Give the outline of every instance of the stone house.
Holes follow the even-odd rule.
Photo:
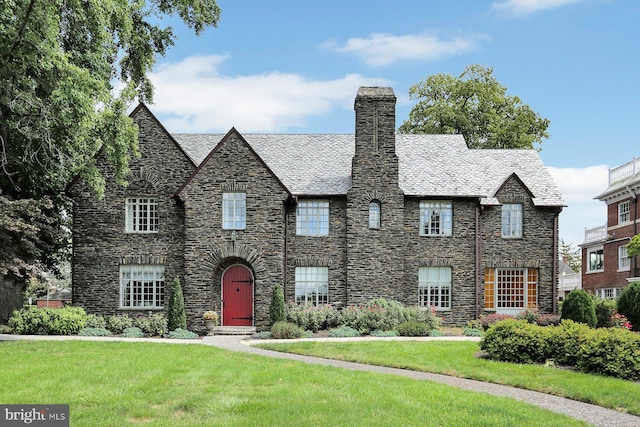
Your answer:
[[[127,188],[117,185],[103,155],[96,159],[107,183],[104,199],[98,201],[82,178],[74,180],[67,190],[73,200],[73,301],[91,313],[112,314],[165,310],[169,285],[177,277],[182,283],[189,328],[203,330],[202,312],[212,309],[219,311],[222,326],[268,327],[268,311],[273,285],[283,284],[286,300],[315,305],[330,304],[339,307],[360,304],[379,296],[426,308],[433,305],[448,324],[461,324],[487,313],[516,313],[533,306],[548,314],[556,310],[558,266],[558,216],[565,202],[535,150],[468,150],[462,135],[403,135],[395,133],[395,96],[391,88],[361,87],[355,100],[355,135],[302,135],[240,134],[234,127],[225,135],[170,134],[142,103],[130,114],[139,127],[140,158],[131,160]]]

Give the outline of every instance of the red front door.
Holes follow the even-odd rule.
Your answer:
[[[253,278],[250,270],[242,265],[235,265],[230,267],[223,273],[222,284],[222,326],[253,326]]]

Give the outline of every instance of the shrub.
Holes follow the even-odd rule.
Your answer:
[[[631,324],[633,331],[640,331],[640,282],[633,282],[623,290],[617,302],[617,309],[619,313],[627,317],[627,318]]]
[[[493,313],[489,315],[484,315],[480,317],[480,321],[483,329],[486,331],[489,327],[495,323],[508,319],[513,319],[515,316],[504,314]]]
[[[594,303],[594,307],[596,315],[596,328],[607,328],[612,326],[612,318],[616,311],[616,305],[615,301],[611,300],[606,300],[601,298],[597,298]]]
[[[112,335],[110,331],[104,328],[98,327],[86,327],[81,329],[78,333],[79,336],[108,336]]]
[[[305,330],[296,324],[289,322],[284,322],[280,321],[282,322],[277,322],[272,325],[271,328],[272,337],[276,339],[290,339],[301,338],[305,337]]]
[[[168,320],[168,330],[186,329],[186,317],[183,293],[179,279],[177,275],[173,281],[171,288],[168,305],[168,312],[167,316]]]
[[[595,311],[594,299],[584,290],[579,289],[570,292],[563,301],[561,319],[566,319],[585,324],[593,328],[595,328],[597,321]]]
[[[623,329],[607,328],[593,331],[590,336],[581,347],[578,359],[577,368],[584,372],[612,376],[628,380],[640,380],[640,335]]]
[[[143,329],[143,332],[145,332],[152,336],[163,336],[168,330],[168,319],[161,313],[151,313],[148,318],[148,330]]]
[[[549,351],[556,363],[560,365],[575,366],[577,362],[581,346],[588,338],[591,331],[591,328],[585,324],[575,322],[571,320],[562,320],[559,325],[549,329],[550,332],[548,342]]]
[[[625,329],[629,330],[633,329],[631,324],[625,316],[619,313],[615,313],[612,317],[611,319],[612,327]]]
[[[551,314],[543,314],[545,315],[541,315],[536,319],[536,323],[540,326],[556,326],[560,324],[560,316]]]
[[[442,331],[435,329],[430,331],[429,332],[429,336],[432,337],[444,337],[445,335]]]
[[[68,306],[61,308],[41,308],[29,307],[14,311],[13,315],[9,321],[9,325],[13,330],[13,334],[23,334],[30,335],[42,333],[53,335],[66,335],[77,334],[79,330],[85,326],[87,316],[82,308]]]
[[[0,325],[0,334],[10,334],[14,331],[13,330],[10,326],[6,325],[2,324],[4,325]]]
[[[141,338],[145,337],[143,332],[140,328],[136,327],[129,327],[124,329],[121,335],[122,337],[129,338]]]
[[[476,328],[465,328],[463,332],[464,335],[467,336],[477,337],[482,336],[482,332],[480,329]]]
[[[338,328],[334,329],[332,329],[329,333],[329,337],[337,338],[342,337],[357,337],[361,336],[361,333],[357,330],[348,326],[344,325]]]
[[[86,327],[89,328],[99,328],[106,329],[107,325],[106,319],[102,316],[98,315],[88,315],[86,319]]]
[[[395,330],[383,331],[377,330],[373,330],[375,331],[371,331],[370,335],[374,337],[395,337],[399,335],[397,331]]]
[[[287,321],[296,324],[305,330],[309,330],[316,332],[319,330],[329,329],[338,325],[339,312],[330,305],[324,305],[316,307],[311,305],[303,304],[290,304],[286,306],[287,317]]]
[[[112,315],[107,318],[107,328],[115,334],[121,334],[124,329],[128,328],[133,326],[133,320],[129,317],[125,315]]]
[[[537,324],[538,320],[541,315],[537,309],[532,309],[530,308],[516,315],[516,319],[522,320],[526,320],[529,323],[533,324]]]
[[[343,309],[340,313],[340,324],[349,326],[360,331],[362,333],[369,333],[374,330],[394,330],[402,323],[409,321],[414,321],[426,323],[429,329],[435,329],[440,326],[442,320],[437,316],[433,308],[427,309],[420,309],[416,307],[404,307],[400,302],[379,298],[368,301],[364,306],[350,307]]]
[[[169,332],[169,338],[174,339],[197,339],[198,335],[190,331],[180,328],[177,329]]]
[[[287,320],[287,316],[283,290],[281,285],[277,284],[273,288],[271,299],[271,303],[269,309],[269,314],[270,326],[278,322]]]
[[[423,322],[413,321],[402,322],[399,326],[398,324],[397,330],[400,336],[407,336],[414,337],[425,336],[429,336],[430,329],[428,324]]]
[[[515,363],[541,363],[551,358],[548,343],[549,334],[546,328],[531,324],[524,320],[509,319],[493,324],[486,332],[480,343],[480,348],[487,353],[490,359]]]
[[[258,332],[252,335],[251,338],[254,339],[268,339],[272,338],[272,333],[269,331],[264,331],[262,332]]]

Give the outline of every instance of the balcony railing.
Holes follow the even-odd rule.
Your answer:
[[[634,158],[633,160],[620,166],[610,169],[609,170],[609,186],[617,182],[640,173],[640,158]]]
[[[593,242],[603,240],[605,240],[607,236],[607,226],[603,225],[595,228],[589,229],[585,229],[585,243]]]

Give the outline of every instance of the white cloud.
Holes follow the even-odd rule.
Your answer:
[[[508,0],[500,2],[494,2],[491,8],[497,11],[513,17],[520,17],[532,14],[537,12],[556,8],[571,4],[579,3],[585,0]]]
[[[473,35],[462,37],[455,37],[445,40],[434,34],[404,35],[396,35],[381,33],[376,33],[364,38],[350,38],[343,46],[339,46],[334,42],[325,42],[324,47],[343,53],[352,53],[366,63],[373,66],[385,66],[399,61],[434,60],[447,56],[458,55],[474,50],[481,40],[488,40],[489,36],[479,35]]]
[[[180,62],[160,64],[150,77],[155,87],[153,111],[163,116],[162,123],[172,132],[227,132],[232,125],[242,132],[276,132],[303,125],[309,117],[326,114],[336,108],[352,109],[353,99],[359,86],[389,85],[385,79],[367,78],[358,74],[350,74],[334,80],[314,80],[298,74],[274,72],[243,76],[227,76],[220,74],[218,68],[229,57],[221,55],[187,57]]]
[[[564,208],[560,216],[560,236],[568,243],[581,244],[584,240],[584,229],[594,228],[606,224],[606,203],[593,198],[606,189],[608,181],[608,167],[604,165],[599,165],[582,168],[564,168],[548,167],[549,171],[560,190],[568,206]]]

